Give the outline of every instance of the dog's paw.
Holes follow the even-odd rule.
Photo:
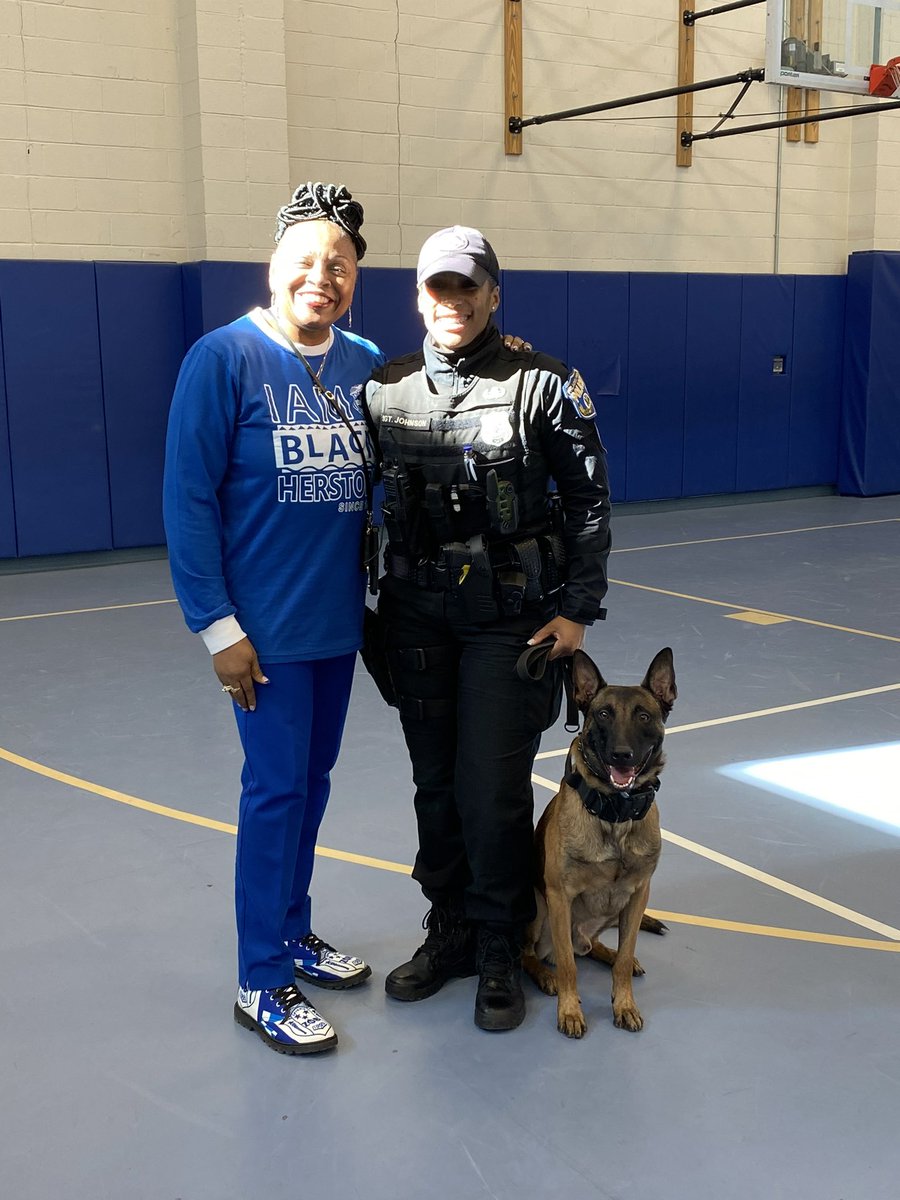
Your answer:
[[[636,977],[645,975],[645,970],[641,965],[637,958],[633,958],[632,963],[632,975]]]
[[[558,983],[555,973],[548,969],[546,969],[535,981],[543,992],[548,995],[553,996],[557,995],[558,991]]]
[[[573,1009],[558,1009],[558,1018],[557,1023],[559,1031],[571,1038],[581,1038],[587,1030],[587,1024],[580,1006],[576,1005]]]
[[[630,1031],[638,1031],[642,1029],[643,1025],[643,1019],[637,1007],[632,1004],[626,1005],[614,1006],[614,1023],[617,1028],[621,1028]]]
[[[669,927],[661,921],[644,913],[642,917],[640,926],[641,930],[647,931],[659,935],[665,935]]]
[[[556,995],[558,990],[555,972],[548,966],[531,955],[524,955],[523,960],[523,966],[525,970],[542,992],[548,995]]]

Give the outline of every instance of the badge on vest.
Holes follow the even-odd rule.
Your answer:
[[[498,447],[506,444],[513,439],[513,431],[507,411],[494,411],[486,414],[481,421],[480,440],[488,445]]]
[[[573,404],[579,415],[586,419],[595,418],[596,414],[592,401],[584,382],[579,372],[573,369],[563,388],[563,393]]]

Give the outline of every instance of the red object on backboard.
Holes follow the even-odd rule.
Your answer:
[[[869,80],[869,91],[871,95],[887,97],[897,96],[900,91],[900,56],[889,59],[886,65],[875,64],[871,65]]]

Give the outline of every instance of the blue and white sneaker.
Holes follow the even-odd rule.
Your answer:
[[[277,1052],[292,1055],[320,1052],[336,1046],[338,1039],[333,1028],[315,1009],[294,984],[274,989],[252,990],[240,988],[234,1008],[234,1020],[243,1027],[257,1032],[264,1042]]]
[[[328,989],[344,989],[354,987],[364,982],[371,974],[371,968],[360,958],[341,954],[314,934],[310,933],[302,938],[288,940],[286,944],[293,955],[295,976],[304,982]]]

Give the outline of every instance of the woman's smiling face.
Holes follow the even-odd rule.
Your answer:
[[[499,302],[499,287],[488,280],[479,286],[463,275],[453,272],[441,272],[427,279],[418,289],[418,309],[434,342],[445,350],[454,351],[464,348],[477,338],[487,326]]]
[[[332,324],[346,312],[352,300],[357,276],[357,258],[352,240],[337,224],[326,220],[313,220],[292,225],[284,233],[272,257],[269,272],[269,283],[277,316],[296,340],[307,345],[316,345],[324,340]]]

